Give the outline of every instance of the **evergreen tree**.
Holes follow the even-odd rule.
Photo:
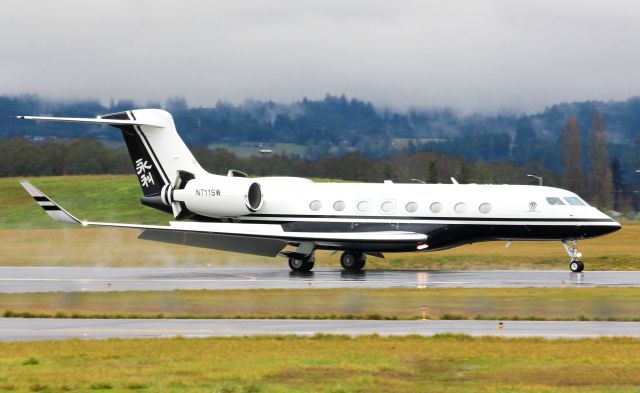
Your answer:
[[[521,164],[530,160],[536,137],[535,131],[530,119],[524,117],[519,119],[517,123],[512,153],[513,160],[517,163]]]
[[[468,182],[470,177],[470,169],[468,164],[463,161],[461,161],[459,166],[456,171],[454,177],[460,184],[464,184]]]
[[[590,158],[592,171],[590,175],[590,194],[594,205],[600,207],[610,209],[612,205],[613,189],[612,172],[609,161],[608,154],[608,141],[603,112],[594,112],[592,119],[592,123],[590,153]]]
[[[437,183],[439,178],[435,160],[430,160],[427,166],[426,177],[426,183],[433,184]]]
[[[621,201],[625,186],[623,178],[624,173],[621,167],[620,161],[616,158],[614,158],[611,163],[611,171],[613,187],[613,210],[620,211],[621,205]]]
[[[562,181],[563,187],[578,194],[583,194],[585,189],[585,177],[582,165],[581,140],[581,129],[575,116],[571,116],[568,120],[567,124],[563,132],[563,172]]]

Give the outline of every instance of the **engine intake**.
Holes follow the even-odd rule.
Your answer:
[[[250,187],[246,199],[246,205],[248,209],[252,212],[256,212],[258,210],[262,207],[263,200],[262,195],[262,191],[259,183],[253,182]]]

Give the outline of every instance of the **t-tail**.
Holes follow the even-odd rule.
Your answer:
[[[181,213],[180,205],[172,200],[173,189],[179,189],[196,176],[207,173],[198,163],[193,155],[178,134],[171,114],[163,110],[157,109],[141,109],[104,115],[97,118],[71,118],[24,116],[17,116],[22,119],[69,122],[106,124],[113,126],[121,130],[126,145],[137,177],[144,196],[140,200],[145,205],[171,213],[178,217]]]

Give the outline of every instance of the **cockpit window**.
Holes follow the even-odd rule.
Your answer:
[[[565,205],[565,204],[560,198],[556,197],[547,197],[546,199],[549,204],[552,205]]]
[[[585,204],[580,198],[576,197],[565,197],[564,199],[570,204],[568,205],[577,206],[584,206]]]

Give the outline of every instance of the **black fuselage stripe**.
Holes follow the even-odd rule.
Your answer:
[[[393,223],[396,221],[449,221],[488,222],[539,222],[543,223],[548,222],[614,222],[614,219],[593,219],[587,218],[583,219],[577,218],[495,218],[463,217],[421,217],[399,216],[348,216],[326,215],[288,215],[266,214],[252,214],[244,217],[239,217],[239,219],[243,219],[255,217],[262,218],[272,218],[276,221],[281,222],[293,222],[297,219],[304,218],[304,219],[311,218],[320,220],[325,219],[335,219],[354,220],[354,222],[366,222],[370,220],[384,220]],[[256,222],[264,222],[260,220],[250,220]]]

